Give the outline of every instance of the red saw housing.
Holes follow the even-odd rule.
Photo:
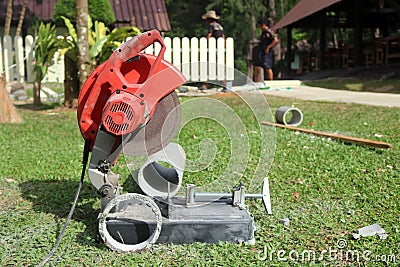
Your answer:
[[[139,126],[147,123],[151,117],[158,102],[165,96],[169,94],[186,81],[181,72],[168,62],[162,59],[166,48],[158,31],[153,30],[137,36],[124,43],[121,47],[115,50],[109,59],[96,68],[87,79],[82,88],[78,100],[78,119],[80,130],[84,139],[91,141],[92,147],[100,126],[107,132],[118,136],[132,132]],[[161,50],[157,56],[145,54],[141,51],[155,42],[161,43]]]

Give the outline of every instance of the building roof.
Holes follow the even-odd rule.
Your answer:
[[[157,29],[160,31],[167,31],[171,30],[171,28],[164,0],[110,0],[113,7],[116,20],[116,26],[133,25],[143,30]]]
[[[110,0],[116,18],[115,27],[131,25],[135,26],[142,30],[156,29],[160,31],[169,31],[171,28],[164,0]],[[28,1],[25,19],[36,17],[41,20],[46,21],[51,21],[54,7],[57,1],[58,0],[44,0],[38,1],[33,0]],[[18,21],[24,0],[13,0],[13,20],[14,22]],[[4,24],[7,10],[7,0],[0,0],[0,23]]]
[[[277,30],[288,26],[304,28],[319,28],[321,24],[321,15],[325,13],[327,21],[327,26],[335,28],[355,28],[356,19],[358,16],[358,22],[362,28],[376,28],[385,25],[395,28],[400,26],[400,0],[321,0],[317,1],[313,0],[300,0],[273,28]],[[356,15],[357,11],[359,15]]]
[[[295,22],[307,17],[319,11],[336,3],[342,1],[340,0],[321,0],[317,1],[313,0],[302,0],[296,4],[274,27],[274,29],[279,29],[287,26],[294,23]]]
[[[39,1],[27,1],[27,7],[25,15],[25,19],[28,18],[36,17],[42,20],[46,21],[50,21],[52,18],[53,9],[57,0],[43,0]],[[13,0],[13,6],[12,21],[18,21],[22,8],[24,0]],[[0,0],[0,21],[4,23],[7,11],[7,0]]]

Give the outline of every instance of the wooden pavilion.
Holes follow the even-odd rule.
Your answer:
[[[293,66],[294,54],[300,55],[299,71],[311,71],[316,69],[337,68],[347,68],[355,66],[387,64],[394,62],[400,62],[400,0],[300,0],[273,28],[279,31],[286,27],[286,66]],[[311,29],[318,31],[319,38],[316,43],[303,51],[293,51],[293,32],[294,28]],[[338,42],[334,45],[327,45],[327,33],[328,29],[347,29],[351,31],[351,43]],[[366,38],[367,33],[375,36]]]

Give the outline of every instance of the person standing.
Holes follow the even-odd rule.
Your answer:
[[[225,38],[224,31],[222,26],[218,21],[220,18],[220,16],[217,16],[215,11],[213,10],[209,10],[204,14],[202,15],[202,19],[205,20],[207,20],[208,26],[208,30],[207,37],[206,35],[207,40],[212,37],[216,38],[216,39],[221,37]]]
[[[273,30],[269,28],[269,24],[267,20],[265,19],[260,19],[258,22],[258,26],[262,31],[262,32],[259,44],[260,54],[260,67],[263,67],[267,74],[269,80],[273,80],[273,73],[272,68],[273,60],[274,56],[272,47],[273,48],[277,43],[278,45],[279,40],[277,36]]]
[[[217,21],[220,19],[220,15],[219,17],[214,10],[209,10],[204,14],[202,15],[202,19],[207,21],[208,27],[208,32],[206,36],[207,40],[208,40],[212,37],[216,39],[221,38],[225,38],[224,31],[222,25]],[[201,91],[207,89],[207,84],[208,83],[204,82],[201,87],[197,88]]]

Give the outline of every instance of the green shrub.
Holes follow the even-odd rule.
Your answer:
[[[103,22],[107,25],[110,25],[115,22],[115,16],[109,0],[88,0],[89,14],[94,21],[98,21]],[[63,16],[71,20],[71,22],[75,24],[76,20],[76,7],[75,9],[76,1],[74,0],[58,0],[54,8],[53,18],[58,25],[63,25],[63,20],[60,18]]]

